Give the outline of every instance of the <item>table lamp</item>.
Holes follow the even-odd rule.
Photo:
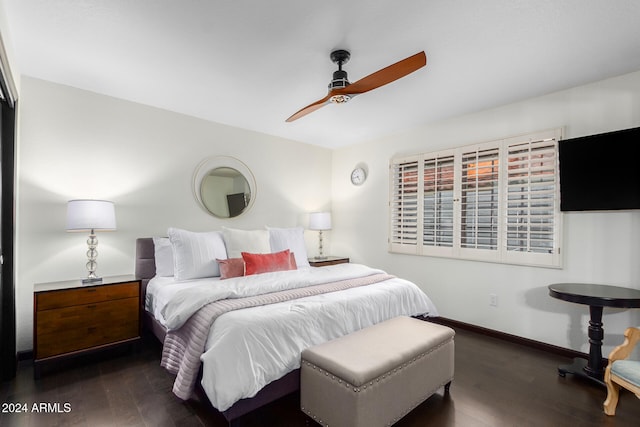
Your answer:
[[[327,257],[323,255],[323,230],[331,230],[331,216],[330,212],[315,212],[310,214],[309,219],[309,229],[312,230],[319,231],[319,254],[315,259],[326,259]]]
[[[98,255],[97,249],[98,241],[95,231],[112,231],[116,230],[115,208],[113,202],[101,200],[92,200],[80,199],[78,200],[70,200],[67,205],[67,213],[66,230],[71,232],[84,231],[89,231],[89,236],[87,242],[88,248],[87,252],[88,262],[85,264],[88,271],[88,276],[81,282],[86,283],[100,282],[102,279],[96,275],[97,263],[96,259]]]

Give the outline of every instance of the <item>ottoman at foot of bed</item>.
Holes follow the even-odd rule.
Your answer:
[[[442,387],[448,393],[454,371],[454,331],[448,327],[406,317],[397,317],[337,339],[308,349],[302,353],[301,368],[301,410],[322,425],[331,426],[368,427],[392,425]]]

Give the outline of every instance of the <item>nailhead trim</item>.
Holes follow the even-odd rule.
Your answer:
[[[390,427],[414,409],[437,391],[441,387],[443,387],[447,384],[452,382],[453,378],[449,379],[451,380],[446,381],[424,394],[419,398],[413,402],[411,404],[406,410],[397,416],[393,419],[392,423],[386,425]],[[307,415],[320,424],[324,424],[322,420],[318,418],[315,414],[311,413],[308,409],[301,405],[301,410]],[[329,427],[329,423],[324,426]]]

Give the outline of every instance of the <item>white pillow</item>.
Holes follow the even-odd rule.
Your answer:
[[[165,237],[153,237],[156,271],[156,276],[167,277],[174,276],[174,268],[173,249],[169,238]]]
[[[241,252],[246,252],[259,254],[271,252],[271,247],[269,241],[269,234],[267,230],[240,230],[223,227],[223,231],[224,241],[226,246],[228,258],[241,258]]]
[[[309,266],[308,258],[304,236],[304,230],[302,227],[288,228],[273,228],[267,227],[269,234],[271,252],[279,252],[288,248],[293,253],[298,267],[308,267]]]
[[[216,259],[226,259],[227,255],[223,238],[221,233],[216,231],[212,232],[195,232],[174,228],[168,228],[168,235],[173,248],[174,258],[174,275],[177,280],[182,280],[199,278],[220,276],[220,271]]]

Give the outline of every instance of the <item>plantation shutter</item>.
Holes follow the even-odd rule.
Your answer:
[[[507,257],[521,256],[530,258],[528,263],[541,264],[554,264],[558,254],[559,228],[559,191],[557,175],[557,137],[511,143],[507,145],[506,226],[506,243]]]
[[[423,195],[423,232],[422,237],[423,249],[430,247],[452,247],[454,239],[454,155],[447,155],[440,157],[428,158],[423,161],[423,180],[424,186]]]
[[[418,159],[410,160],[411,159],[392,164],[391,168],[390,213],[390,250],[394,252],[409,253],[417,253],[418,235],[419,189],[421,184],[419,181],[419,164]]]
[[[461,248],[497,251],[498,247],[499,229],[499,147],[486,148],[463,152],[462,156],[461,193],[461,217],[460,240]]]

